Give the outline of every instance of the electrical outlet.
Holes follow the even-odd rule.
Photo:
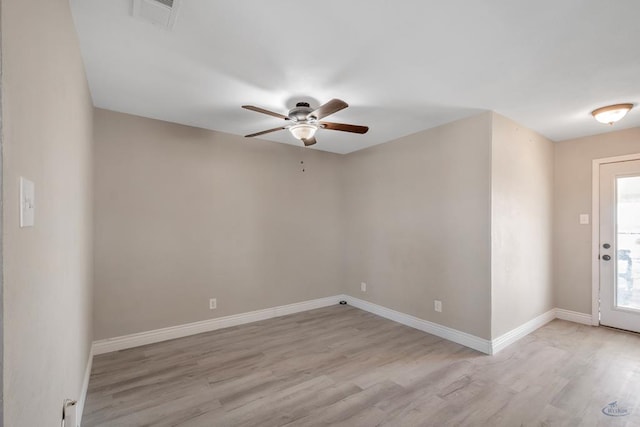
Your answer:
[[[362,292],[366,292],[367,284],[365,282],[361,282],[361,290]]]
[[[209,301],[209,306],[210,310],[216,309],[217,307],[217,299],[215,298],[211,298]]]
[[[434,310],[437,312],[442,312],[442,302],[439,300],[434,300]]]

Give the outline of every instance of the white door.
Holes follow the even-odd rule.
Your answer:
[[[600,253],[600,324],[632,331],[640,332],[640,160],[620,162],[600,165],[600,239],[599,243]]]

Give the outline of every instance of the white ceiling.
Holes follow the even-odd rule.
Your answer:
[[[93,99],[97,107],[242,135],[279,126],[284,121],[239,108],[242,104],[250,104],[284,113],[301,99],[317,105],[338,97],[351,105],[325,120],[371,126],[366,136],[320,129],[316,149],[340,153],[351,152],[487,110],[494,110],[556,141],[640,125],[640,108],[636,108],[613,128],[596,122],[588,113],[597,107],[619,102],[640,103],[640,0],[539,0],[535,1],[493,0],[401,1],[379,0],[329,0],[310,2],[282,0],[180,0],[176,26],[170,31],[131,16],[131,0],[71,0]],[[266,135],[264,139],[293,144],[302,144],[285,131]]]

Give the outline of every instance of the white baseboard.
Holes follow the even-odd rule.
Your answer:
[[[556,318],[577,323],[588,325],[592,325],[592,315],[590,314],[583,313],[562,309],[556,308]]]
[[[461,331],[428,321],[347,295],[342,296],[350,305],[394,321],[457,343],[489,355],[495,354],[553,320],[557,318],[583,324],[591,325],[591,315],[554,308],[493,340],[487,340]]]
[[[529,334],[548,323],[556,318],[556,308],[542,314],[514,329],[491,341],[491,354],[495,354]]]
[[[93,351],[95,355],[126,349],[211,331],[229,327],[296,313],[324,307],[336,304],[343,298],[339,295],[286,305],[212,319],[159,329],[117,337],[94,341],[93,346]]]
[[[92,344],[90,350],[86,367],[84,374],[81,392],[80,396],[78,400],[77,414],[77,418],[78,426],[81,426],[82,417],[85,405],[88,388],[92,366],[93,359],[94,353],[94,347]]]
[[[394,310],[348,295],[337,295],[329,297],[212,319],[123,336],[95,341],[92,347],[92,355],[97,355],[211,331],[324,307],[336,304],[341,300],[345,300],[352,306],[465,346],[490,355],[498,352],[552,320],[557,318],[591,326],[591,315],[562,309],[553,309],[531,320],[493,340],[489,340]],[[91,366],[91,357],[87,369],[80,409],[83,409]]]
[[[400,312],[366,301],[346,295],[342,296],[350,305],[394,321],[462,345],[476,350],[486,354],[491,354],[492,347],[490,341],[464,332],[425,320]]]

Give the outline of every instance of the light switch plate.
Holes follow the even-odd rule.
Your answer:
[[[579,223],[582,225],[588,225],[589,223],[589,214],[580,214],[579,217]]]
[[[35,216],[35,188],[34,183],[26,178],[20,177],[20,227],[30,227],[34,226]]]

